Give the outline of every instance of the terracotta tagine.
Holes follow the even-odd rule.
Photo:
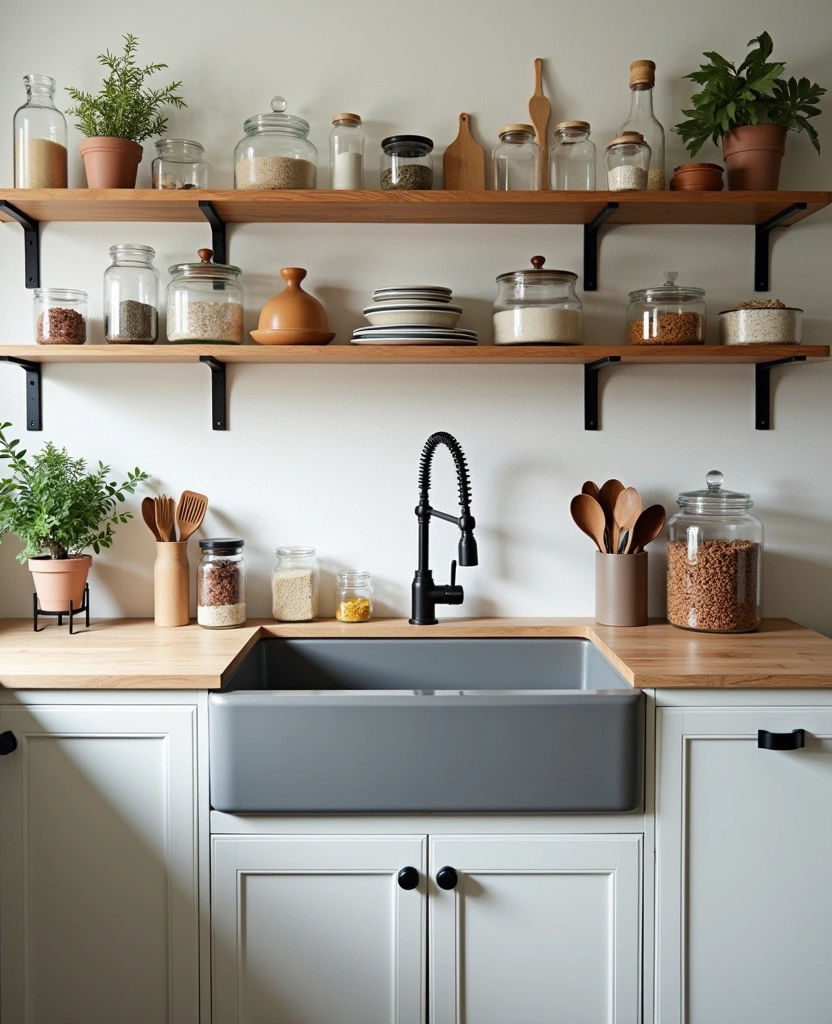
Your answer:
[[[728,186],[729,190],[774,190],[778,188],[781,163],[784,155],[787,129],[780,125],[759,124],[736,127],[723,135],[723,154],[726,162]]]
[[[132,140],[110,137],[93,137],[81,140],[80,147],[89,188],[135,188],[138,166],[143,154],[143,148]]]
[[[721,191],[723,187],[723,168],[719,165],[708,163],[688,163],[675,168],[673,177],[670,182],[670,189],[677,191]]]
[[[267,301],[260,314],[258,330],[251,332],[253,339],[261,344],[325,344],[335,336],[329,329],[326,311],[321,302],[303,290],[301,283],[308,274],[304,268],[289,267],[280,269],[280,274],[286,283],[285,289]]]
[[[69,611],[69,601],[72,601],[74,610],[83,606],[84,591],[92,561],[92,556],[86,555],[75,556],[64,559],[54,559],[47,555],[29,558],[28,567],[31,571],[40,609],[51,612]]]

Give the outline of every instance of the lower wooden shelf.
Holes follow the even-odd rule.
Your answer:
[[[673,346],[585,345],[369,346],[342,344],[319,346],[280,346],[197,344],[117,345],[96,344],[79,346],[0,345],[0,361],[18,364],[26,371],[27,429],[41,430],[41,365],[47,363],[146,363],[150,364],[205,363],[212,373],[212,429],[227,430],[225,365],[230,364],[372,364],[521,365],[561,364],[584,365],[585,429],[599,430],[598,401],[598,372],[605,366],[632,364],[755,364],[756,429],[770,429],[770,369],[777,365],[829,358],[830,346],[809,345]]]

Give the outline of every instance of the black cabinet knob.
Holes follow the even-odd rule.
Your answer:
[[[448,866],[444,866],[436,873],[436,881],[439,887],[444,890],[451,890],[455,888],[458,882],[458,875],[456,870],[452,867]]]
[[[0,756],[8,755],[17,749],[18,744],[15,735],[10,731],[5,731],[0,736]]]
[[[774,750],[795,750],[805,747],[805,729],[796,729],[789,733],[776,733],[760,729],[758,733],[758,748]]]
[[[411,890],[416,888],[419,883],[419,872],[415,867],[407,866],[401,869],[398,873],[397,878],[399,886],[405,890]]]

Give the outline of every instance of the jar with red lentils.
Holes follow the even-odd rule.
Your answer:
[[[677,499],[680,509],[668,522],[667,567],[667,616],[670,623],[681,628],[714,633],[738,633],[756,630],[760,626],[761,564],[763,544],[763,523],[749,512],[754,503],[749,494],[722,489],[722,472],[714,470],[706,475],[706,489],[680,493]]]
[[[627,314],[629,343],[635,345],[680,345],[705,344],[705,290],[696,287],[676,285],[677,271],[666,271],[664,285],[631,292]]]

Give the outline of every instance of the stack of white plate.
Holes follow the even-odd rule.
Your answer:
[[[439,286],[401,286],[377,289],[373,295],[373,304],[362,311],[371,326],[353,332],[352,342],[356,344],[443,345],[454,344],[477,345],[477,332],[457,329],[455,326],[462,312],[462,308],[451,303],[451,289]]]

